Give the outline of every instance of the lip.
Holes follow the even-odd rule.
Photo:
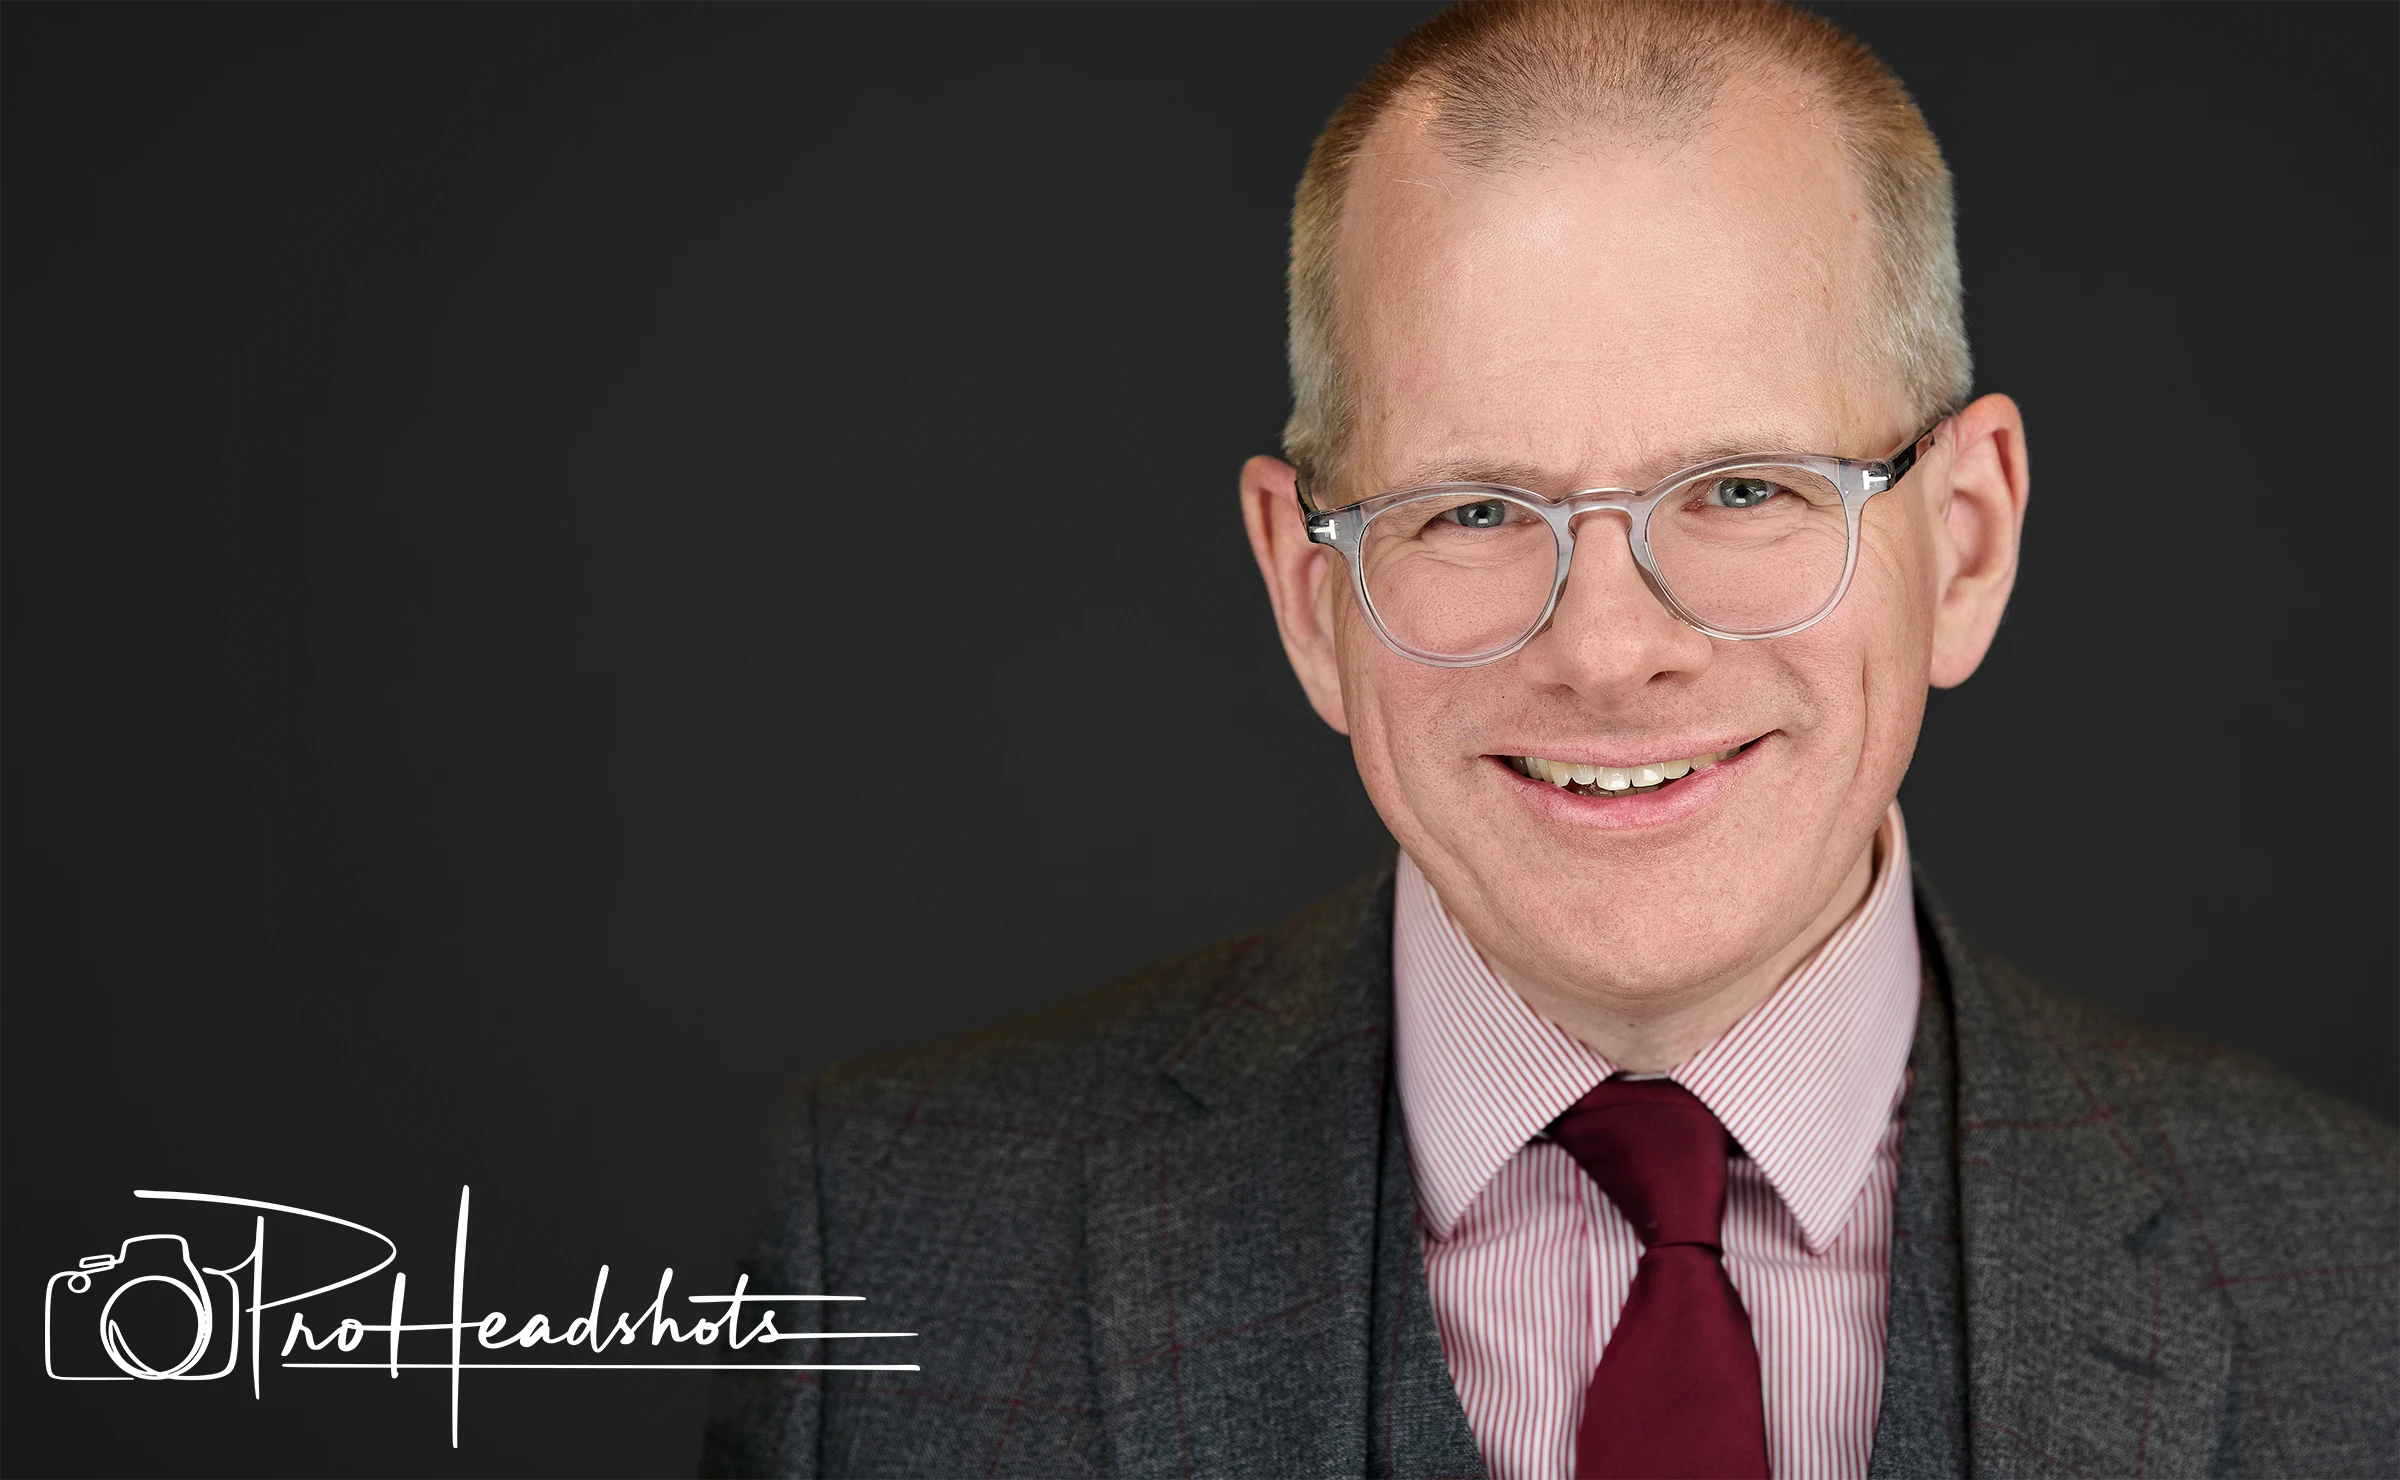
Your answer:
[[[1579,829],[1624,832],[1658,829],[1682,822],[1706,808],[1743,779],[1780,732],[1771,731],[1748,740],[1719,741],[1672,754],[1701,754],[1747,743],[1739,755],[1677,780],[1673,785],[1639,796],[1587,797],[1517,774],[1499,754],[1486,754],[1482,762],[1546,821]],[[1625,765],[1618,761],[1582,761],[1580,757],[1549,755],[1536,751],[1511,754],[1543,754],[1544,758],[1592,764]]]

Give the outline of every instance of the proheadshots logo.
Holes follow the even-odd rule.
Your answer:
[[[517,1319],[495,1310],[470,1320],[466,1314],[470,1189],[462,1186],[446,1291],[447,1319],[409,1321],[409,1279],[395,1241],[363,1223],[295,1206],[211,1193],[135,1190],[134,1197],[163,1204],[208,1204],[253,1211],[250,1246],[227,1264],[202,1263],[184,1232],[170,1231],[129,1235],[113,1253],[92,1253],[48,1277],[43,1301],[45,1372],[58,1381],[204,1382],[247,1372],[252,1399],[264,1399],[266,1368],[360,1373],[446,1372],[450,1382],[450,1439],[456,1447],[462,1378],[469,1371],[918,1371],[913,1363],[774,1361],[780,1343],[876,1342],[914,1337],[909,1331],[782,1329],[817,1324],[804,1316],[864,1302],[855,1295],[750,1291],[745,1273],[728,1292],[673,1296],[674,1269],[663,1269],[647,1305],[608,1313],[611,1269],[599,1266],[588,1309],[560,1323],[541,1312]],[[270,1217],[304,1220],[298,1228],[339,1228],[363,1236],[382,1252],[372,1263],[306,1289],[276,1294],[268,1280]],[[387,1292],[368,1318],[292,1308],[355,1287],[366,1300]],[[389,1270],[389,1288],[369,1285]]]

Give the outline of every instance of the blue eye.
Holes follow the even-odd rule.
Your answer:
[[[1462,505],[1448,512],[1448,517],[1456,523],[1467,528],[1483,529],[1497,527],[1505,523],[1508,517],[1508,507],[1504,501],[1493,499]]]
[[[1782,490],[1779,485],[1764,479],[1749,477],[1729,477],[1715,480],[1707,496],[1707,502],[1723,507],[1738,509],[1754,508],[1767,502]]]

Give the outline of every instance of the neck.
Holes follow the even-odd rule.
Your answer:
[[[1651,1011],[1566,995],[1491,963],[1501,980],[1538,1012],[1621,1071],[1659,1074],[1673,1069],[1717,1041],[1815,953],[1864,902],[1873,881],[1876,844],[1870,841],[1816,916],[1781,949],[1754,968],[1697,997]]]

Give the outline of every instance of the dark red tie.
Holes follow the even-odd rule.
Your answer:
[[[1712,1112],[1687,1090],[1667,1080],[1611,1081],[1600,1084],[1549,1128],[1552,1139],[1569,1151],[1633,1227],[1644,1245],[1631,1288],[1588,1389],[1576,1443],[1575,1475],[1581,1480],[1763,1480],[1769,1477],[1759,1359],[1747,1314],[1724,1269],[1720,1241],[1731,1137]]]

